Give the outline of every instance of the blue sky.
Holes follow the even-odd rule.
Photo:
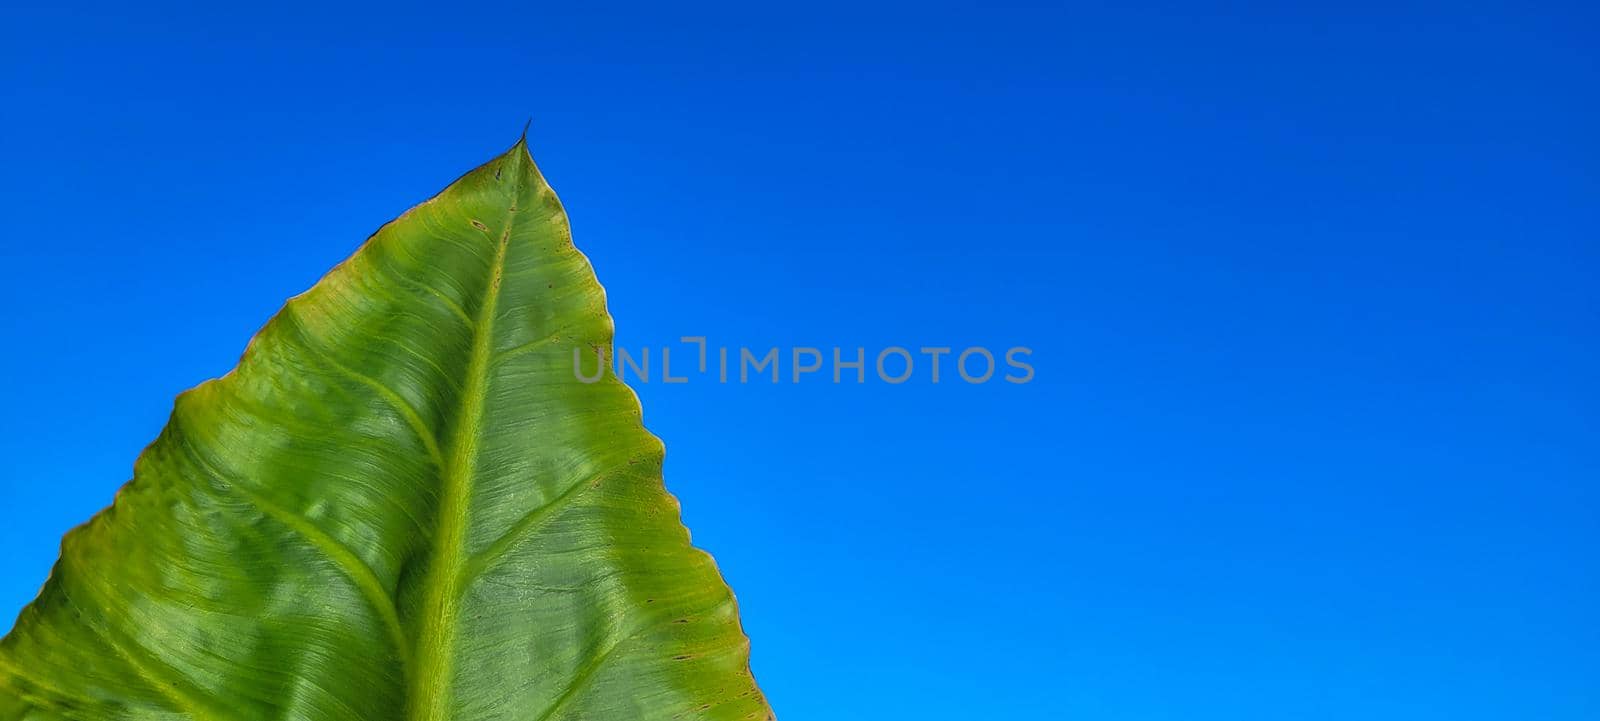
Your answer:
[[[1599,15],[1584,3],[826,4],[405,6],[47,5],[8,8],[0,25],[0,186],[8,400],[0,414],[0,614],[9,619],[39,588],[65,531],[107,504],[183,389],[228,370],[255,329],[383,223],[505,147],[532,115],[531,144],[607,289],[622,345],[659,347],[691,334],[731,347],[1029,346],[1037,375],[1031,383],[636,384],[697,543],[712,551],[741,601],[757,676],[783,720],[1070,718],[1102,720],[1591,719],[1600,717],[1599,286]]]

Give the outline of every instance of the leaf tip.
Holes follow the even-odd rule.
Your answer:
[[[528,147],[527,140],[528,132],[531,126],[532,118],[530,116],[525,123],[517,140],[509,150],[508,154],[531,163],[532,162],[531,151]]]

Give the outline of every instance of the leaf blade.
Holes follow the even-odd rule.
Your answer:
[[[609,347],[613,327],[589,262],[573,247],[564,211],[521,143],[384,227],[310,290],[292,299],[253,339],[235,371],[180,395],[168,426],[144,453],[113,507],[68,535],[52,579],[0,645],[0,682],[21,700],[17,712],[0,704],[0,718],[129,719],[566,719],[765,718],[771,714],[748,672],[748,651],[731,595],[708,556],[694,549],[661,482],[662,445],[643,428],[636,396],[611,374],[594,384],[578,382],[569,361],[575,351]]]

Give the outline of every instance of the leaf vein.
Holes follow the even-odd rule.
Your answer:
[[[409,662],[410,649],[398,616],[396,601],[372,568],[349,548],[302,515],[277,503],[266,496],[230,479],[194,445],[185,442],[186,455],[224,488],[236,493],[264,513],[303,538],[343,572],[353,582],[383,623],[399,658],[404,663]]]
[[[354,380],[365,385],[383,397],[401,416],[423,445],[431,460],[441,469],[444,464],[444,459],[433,433],[410,403],[392,389],[378,380],[345,365],[326,352],[317,347],[313,341],[306,337],[305,342],[298,344],[325,365]]]
[[[487,548],[472,558],[465,573],[468,578],[474,578],[490,568],[522,540],[544,526],[545,522],[584,495],[587,490],[598,488],[602,481],[599,477],[591,477],[574,484],[554,499],[522,516],[504,533]]]

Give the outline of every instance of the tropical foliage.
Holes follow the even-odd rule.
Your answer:
[[[521,142],[382,228],[310,290],[292,299],[252,340],[235,370],[179,395],[168,426],[143,453],[112,506],[67,535],[50,580],[0,645],[0,721],[122,720],[293,721],[542,721],[765,720],[772,716],[748,669],[748,648],[731,594],[708,555],[694,549],[662,482],[663,445],[643,428],[637,396],[610,373],[596,383],[577,380],[572,358],[611,345],[613,327],[591,265],[573,246],[563,209]]]

